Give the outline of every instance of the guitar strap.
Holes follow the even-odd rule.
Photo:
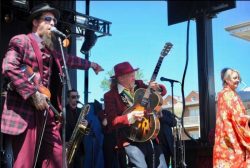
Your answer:
[[[31,44],[34,50],[38,64],[39,72],[42,79],[43,77],[43,65],[42,54],[37,43],[33,37],[32,38],[32,34],[28,34],[28,36],[31,42]]]
[[[131,101],[130,103],[125,93],[123,92],[120,93],[120,94],[122,101],[127,107],[127,108],[131,107]]]
[[[28,34],[28,36],[31,42],[31,44],[34,50],[38,63],[39,72],[41,77],[41,80],[44,80],[42,79],[43,77],[43,65],[42,54],[40,49],[37,43],[33,37],[32,38],[32,34]],[[40,150],[41,144],[43,137],[46,124],[47,123],[48,111],[45,110],[44,113],[44,123],[43,123],[41,132],[37,133],[38,134],[37,139],[37,143],[35,151],[34,162],[33,168],[35,168],[37,163],[38,157]]]
[[[127,107],[128,108],[132,106],[134,102],[134,92],[132,95],[131,92],[129,90],[125,89],[120,93],[121,98],[123,102]],[[134,90],[138,89],[138,87],[136,83],[134,89]]]

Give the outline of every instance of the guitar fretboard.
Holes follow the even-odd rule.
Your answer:
[[[162,50],[159,58],[153,73],[150,81],[149,86],[146,90],[144,95],[142,99],[141,105],[145,107],[147,106],[149,97],[150,95],[150,84],[155,81],[157,76],[162,63],[164,58],[169,52],[173,45],[173,44],[169,42],[165,44],[163,50]]]

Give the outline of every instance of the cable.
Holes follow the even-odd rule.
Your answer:
[[[196,142],[198,141],[196,140],[191,136],[190,135],[186,130],[184,126],[184,122],[183,118],[184,120],[185,106],[185,99],[184,90],[185,78],[188,65],[189,59],[189,34],[190,24],[190,20],[189,18],[187,25],[187,37],[186,41],[187,39],[186,44],[186,62],[183,75],[181,85],[181,89],[183,104],[183,109],[181,119],[181,124],[185,134],[192,140]]]

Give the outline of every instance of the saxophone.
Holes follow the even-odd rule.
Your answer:
[[[88,104],[85,105],[81,103],[83,106],[80,113],[78,120],[72,134],[70,139],[68,143],[67,142],[66,153],[67,161],[68,165],[71,165],[73,161],[75,154],[76,151],[82,139],[83,135],[87,135],[89,132],[90,131],[88,127],[87,129],[87,125],[84,124],[86,120],[85,117],[88,113],[90,108],[90,105]]]

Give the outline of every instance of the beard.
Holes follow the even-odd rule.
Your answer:
[[[55,35],[52,33],[49,34],[45,33],[42,38],[44,42],[44,43],[46,46],[47,47],[51,50],[52,50],[53,52],[54,48]]]

